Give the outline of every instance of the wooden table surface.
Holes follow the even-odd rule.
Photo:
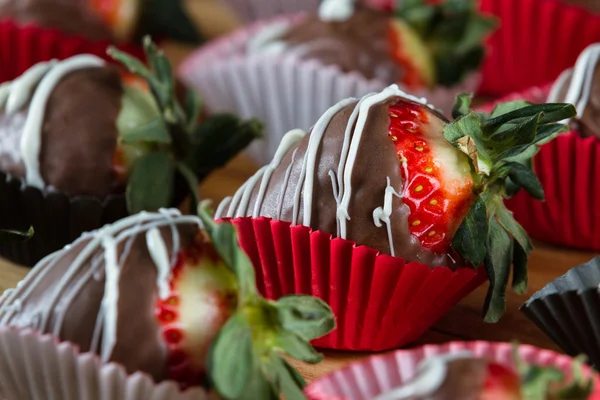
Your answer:
[[[442,343],[455,340],[518,341],[549,349],[558,350],[552,341],[518,311],[518,307],[533,293],[555,277],[562,274],[572,267],[593,258],[594,254],[554,248],[539,243],[531,258],[529,291],[521,297],[509,292],[506,316],[497,324],[487,324],[482,321],[480,310],[485,296],[486,284],[466,298],[445,316],[418,341],[411,346],[429,343]],[[255,165],[243,156],[239,156],[224,169],[216,172],[203,184],[201,190],[203,197],[212,199],[216,202],[233,193],[256,169]],[[369,354],[357,353],[325,351],[326,360],[317,366],[294,363],[303,376],[309,381],[341,367],[350,362],[362,359]],[[15,286],[18,281],[24,277],[28,269],[0,260],[0,291]]]

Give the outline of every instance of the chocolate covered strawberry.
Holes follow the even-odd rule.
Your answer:
[[[566,126],[555,123],[575,114],[574,106],[565,104],[530,105],[524,102],[501,103],[491,114],[470,111],[470,96],[459,96],[454,111],[454,120],[449,121],[421,99],[406,94],[394,85],[381,92],[370,94],[360,99],[347,99],[328,109],[307,134],[297,129],[286,134],[273,160],[244,184],[233,197],[225,199],[218,208],[217,217],[265,217],[310,227],[377,250],[382,253],[431,266],[486,268],[491,285],[485,305],[486,321],[497,321],[504,312],[506,287],[512,266],[514,274],[512,287],[518,292],[524,291],[527,283],[527,258],[533,247],[527,235],[504,206],[503,200],[523,188],[536,199],[543,199],[543,190],[529,164],[538,147],[566,130]]]
[[[281,355],[286,354],[314,364],[323,358],[311,346],[309,341],[327,333],[336,325],[327,304],[308,296],[289,296],[276,301],[268,301],[257,294],[253,266],[238,246],[234,229],[230,224],[215,225],[204,206],[200,217],[184,216],[179,211],[162,209],[159,213],[143,213],[132,216],[85,235],[68,247],[48,257],[37,265],[16,289],[6,291],[0,299],[0,324],[54,335],[60,341],[73,343],[83,352],[95,352],[104,363],[113,362],[120,364],[130,373],[146,372],[157,382],[174,380],[183,388],[202,385],[224,399],[277,399],[281,393],[289,399],[302,398],[303,381]]]
[[[424,0],[402,0],[390,6],[388,12],[375,11],[359,5],[354,0],[329,0],[323,2],[318,13],[295,25],[269,27],[248,46],[252,52],[281,53],[306,59],[316,59],[327,65],[335,65],[345,72],[358,72],[369,79],[377,79],[385,83],[400,83],[405,87],[412,89],[431,88],[438,85],[451,86],[462,82],[466,76],[479,68],[485,53],[483,43],[484,39],[496,26],[495,20],[480,14],[474,0],[447,0],[436,3]]]
[[[593,379],[584,377],[581,361],[575,361],[572,376],[567,377],[559,370],[553,367],[544,367],[523,363],[515,349],[514,356],[516,367],[482,357],[478,357],[468,352],[454,353],[429,358],[420,364],[416,376],[401,387],[380,395],[374,400],[452,400],[456,399],[467,400],[592,400]]]
[[[25,2],[18,0],[8,0],[0,3],[0,18],[16,21],[22,24],[33,24],[45,27],[58,29],[72,35],[81,36],[94,40],[106,40],[122,42],[130,42],[137,41],[142,35],[149,34],[162,37],[166,36],[175,40],[196,43],[200,41],[201,37],[196,27],[187,14],[182,0],[82,0],[78,1],[68,0],[29,0]]]
[[[162,53],[147,38],[145,46],[150,64],[149,69],[140,62],[114,50],[110,52],[133,71],[121,70],[92,55],[80,55],[61,61],[51,61],[35,65],[14,81],[0,85],[0,169],[24,180],[26,184],[41,189],[57,190],[70,196],[91,196],[103,198],[113,194],[126,194],[129,212],[134,213],[144,210],[155,210],[180,202],[188,191],[197,192],[197,183],[213,170],[223,165],[258,135],[262,127],[255,121],[242,121],[231,115],[204,116],[200,101],[191,90],[185,94],[185,106],[179,100],[170,64]]]

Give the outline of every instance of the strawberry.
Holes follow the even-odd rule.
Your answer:
[[[438,254],[445,254],[465,264],[477,267],[484,264],[491,282],[484,308],[487,322],[496,322],[505,309],[505,291],[512,264],[514,270],[513,289],[521,294],[527,286],[527,259],[533,247],[527,235],[504,205],[503,199],[510,197],[520,189],[524,189],[536,199],[543,200],[543,190],[539,181],[531,169],[531,157],[539,150],[538,146],[567,130],[566,126],[556,123],[575,113],[574,106],[565,104],[531,105],[525,102],[512,102],[499,105],[490,115],[470,111],[471,96],[460,95],[452,113],[455,119],[451,122],[424,104],[400,97],[388,106],[389,123],[388,136],[395,148],[404,185],[401,195],[404,203],[410,208],[409,229],[424,247]]]
[[[482,62],[485,52],[483,44],[484,39],[497,25],[495,19],[479,14],[476,2],[472,0],[446,0],[442,1],[420,0],[404,0],[396,2],[395,17],[391,20],[389,30],[389,44],[391,57],[403,67],[404,75],[401,81],[407,88],[431,87],[437,85],[449,86],[459,83],[468,73],[476,70]]]
[[[487,363],[487,369],[483,386],[482,392],[479,396],[478,400],[522,400],[521,391],[521,384],[519,376],[514,369],[502,364],[494,362]]]
[[[197,244],[180,254],[172,277],[169,297],[157,303],[156,316],[162,327],[171,362],[169,366],[170,375],[184,385],[197,383],[204,373],[208,372],[209,381],[221,398],[234,400],[252,399],[277,400],[283,395],[286,399],[303,399],[303,380],[281,355],[286,353],[291,357],[310,363],[317,363],[324,358],[310,346],[310,341],[328,333],[335,328],[335,321],[330,307],[317,298],[301,295],[287,296],[275,301],[269,301],[258,295],[253,265],[238,245],[234,228],[230,223],[216,224],[205,202],[198,210],[208,236],[197,240]]]
[[[118,141],[113,158],[113,170],[117,186],[126,187],[128,211],[133,214],[143,211],[153,211],[180,203],[187,192],[196,195],[199,182],[214,169],[223,165],[259,135],[263,125],[254,120],[243,121],[232,115],[227,114],[215,115],[201,119],[202,105],[196,94],[190,90],[180,96],[170,63],[161,51],[146,36],[144,45],[149,64],[149,68],[136,59],[111,47],[108,52],[116,60],[122,63],[126,70],[122,75],[123,93],[120,112],[117,118]],[[180,101],[180,97],[185,98],[184,106]],[[227,140],[222,140],[226,132]]]
[[[91,0],[90,5],[92,9],[105,24],[110,27],[117,40],[122,41],[127,41],[133,36],[141,10],[142,4],[142,0]]]

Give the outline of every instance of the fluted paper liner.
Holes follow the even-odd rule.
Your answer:
[[[574,131],[560,136],[551,142],[542,146],[540,151],[534,158],[534,167],[545,193],[545,201],[541,202],[533,199],[523,190],[513,198],[506,201],[506,205],[514,214],[515,218],[533,238],[558,245],[585,250],[600,251],[600,196],[600,158],[600,141],[594,137],[583,138]],[[550,86],[545,86],[531,88],[523,92],[509,95],[501,101],[522,99],[535,103],[545,103]],[[494,103],[481,108],[490,112]]]
[[[371,357],[363,361],[352,364],[315,381],[306,388],[305,392],[309,400],[370,400],[401,385],[415,375],[420,362],[429,357],[465,351],[469,351],[476,356],[485,357],[504,364],[513,365],[512,349],[512,344],[477,341],[475,342],[454,342],[442,345],[429,345],[409,350],[402,350],[382,355]],[[521,345],[518,350],[520,355],[525,362],[542,366],[552,366],[561,370],[568,377],[572,376],[573,361],[570,357],[528,345]],[[594,375],[594,394],[600,393],[599,388],[600,380]],[[591,374],[590,368],[585,368],[584,374]]]
[[[341,100],[351,97],[359,98],[369,93],[381,91],[391,83],[367,79],[357,72],[345,73],[332,64],[327,66],[316,60],[302,60],[292,56],[280,55],[276,56],[260,54],[248,55],[246,49],[249,41],[266,27],[276,23],[296,24],[302,21],[306,14],[296,14],[253,24],[198,50],[183,62],[178,72],[180,79],[201,92],[208,108],[215,112],[233,112],[245,118],[255,117],[266,123],[265,139],[256,141],[249,151],[252,158],[260,164],[268,163],[274,154],[284,134],[293,129],[309,129],[327,109]],[[461,84],[450,88],[441,87],[411,93],[417,96],[426,97],[430,103],[443,110],[450,111],[456,95],[462,92],[473,92],[477,87],[480,77],[474,73]]]
[[[306,294],[321,298],[331,306],[337,319],[337,329],[328,335],[313,342],[314,346],[343,350],[378,351],[396,348],[414,341],[463,298],[488,279],[484,269],[459,269],[455,272],[445,267],[434,268],[414,262],[407,263],[403,259],[379,254],[376,250],[363,246],[356,246],[353,242],[337,238],[333,239],[331,235],[302,226],[293,226],[289,223],[260,217],[256,218],[239,218],[231,220],[237,229],[240,245],[249,256],[255,267],[259,289],[267,298],[274,299],[291,294]]]
[[[209,396],[202,388],[193,388],[181,393],[176,382],[172,381],[156,384],[150,376],[142,373],[128,375],[123,367],[115,363],[103,364],[95,354],[79,352],[75,346],[67,342],[58,343],[51,335],[40,335],[30,330],[19,330],[2,326],[0,330],[0,398],[14,400],[46,400],[50,399],[75,400],[208,400]]]
[[[62,60],[83,53],[95,55],[109,61],[113,60],[105,53],[111,43],[107,41],[91,41],[79,36],[67,35],[55,29],[48,29],[29,24],[22,27],[11,21],[1,21],[0,26],[0,61],[2,65],[0,69],[0,82],[15,79],[32,66],[40,62],[55,59]],[[146,59],[141,46],[129,45],[119,46],[119,48],[141,59]]]
[[[600,295],[598,289],[600,282],[600,258],[595,258],[587,263],[576,267],[570,270],[564,275],[554,280],[537,292],[521,307],[521,311],[561,347],[569,355],[585,354],[589,360],[596,368],[600,367]]]
[[[272,18],[280,15],[289,14],[307,11],[317,11],[322,0],[304,0],[300,1],[296,0],[220,0],[221,3],[230,9],[243,21],[247,23]]]
[[[501,23],[499,28],[489,39],[488,54],[482,68],[482,80],[480,90],[482,94],[500,95],[524,90],[532,86],[545,84],[557,78],[562,71],[574,65],[579,55],[588,45],[600,41],[600,15],[593,14],[578,7],[567,4],[560,0],[481,0],[481,11],[497,16]]]
[[[126,200],[124,195],[111,195],[104,199],[86,196],[70,197],[63,193],[43,190],[27,185],[21,180],[0,172],[0,227],[5,228],[26,230],[32,225],[35,231],[34,236],[26,241],[0,244],[0,256],[19,264],[31,267],[44,257],[58,250],[71,243],[83,233],[97,229],[127,216]]]

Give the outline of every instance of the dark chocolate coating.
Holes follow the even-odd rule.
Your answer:
[[[305,58],[316,59],[328,65],[336,65],[344,72],[358,71],[368,79],[376,78],[385,82],[396,82],[401,80],[403,72],[402,68],[392,59],[389,39],[390,29],[390,18],[387,14],[362,8],[358,8],[349,20],[341,22],[330,22],[321,20],[317,14],[310,15],[306,21],[296,26],[281,39],[292,46],[291,51],[296,45],[311,49],[302,53]]]
[[[103,197],[111,193],[122,191],[113,167],[113,159],[117,145],[118,133],[116,122],[120,112],[123,90],[119,71],[114,65],[100,68],[86,68],[68,74],[56,87],[49,98],[45,113],[42,134],[42,144],[40,154],[40,171],[46,184],[71,196],[84,195]],[[15,162],[7,153],[20,153],[18,140],[7,143],[0,142],[0,168],[23,179],[25,173],[21,161]],[[0,114],[0,131],[11,129],[22,129],[22,126],[11,126],[10,117]],[[27,110],[20,113],[23,117]],[[5,146],[14,147],[8,150]]]
[[[60,307],[66,307],[58,336],[59,340],[75,343],[83,353],[89,351],[105,288],[104,249],[100,245],[85,261],[70,280],[65,289],[59,293],[54,308],[49,309],[55,290],[80,252],[89,242],[91,238],[81,238],[68,250],[63,250],[55,254],[53,258],[40,262],[17,290],[21,304],[20,310],[13,314],[6,322],[6,298],[0,299],[0,317],[7,325],[20,328],[30,327],[45,333],[52,333],[51,328],[61,313]],[[149,253],[143,228],[134,238],[129,252],[124,252],[127,241],[119,243],[117,254],[121,257],[125,255],[120,272],[115,345],[109,360],[119,363],[130,373],[141,371],[148,373],[158,382],[168,379],[167,372],[167,349],[161,334],[161,328],[154,314],[155,307],[158,296],[156,267]],[[177,224],[181,247],[189,246],[196,236],[198,225],[186,224]],[[173,248],[171,228],[167,226],[160,230],[170,255]],[[50,317],[47,329],[38,329],[38,315],[50,311]],[[84,284],[74,298],[69,299],[78,284]],[[95,267],[99,273],[92,277],[84,277]],[[26,290],[31,290],[28,296],[22,295]]]
[[[394,145],[388,135],[390,123],[388,107],[402,98],[392,97],[386,101],[373,106],[368,114],[352,174],[352,191],[347,214],[352,218],[347,223],[347,239],[377,250],[384,254],[392,254],[386,224],[378,228],[375,224],[373,214],[374,210],[384,205],[388,177],[392,187],[398,192],[402,192],[403,182],[400,162]],[[337,223],[336,216],[337,204],[329,171],[337,173],[348,123],[356,104],[353,102],[335,115],[325,130],[316,159],[316,169],[312,202],[312,212],[310,224],[306,222],[303,213],[303,201],[300,195],[298,225],[304,225],[337,236]],[[293,222],[294,202],[298,185],[303,182],[300,178],[304,158],[312,131],[287,152],[269,180],[264,199],[258,211],[257,215],[289,222]],[[443,255],[436,255],[421,246],[419,240],[410,233],[408,223],[410,211],[401,198],[394,196],[392,201],[391,228],[395,256],[411,261],[418,261],[430,265],[454,265],[454,261]],[[252,215],[256,205],[260,184],[256,184],[252,192],[246,214]],[[432,111],[428,113],[430,120],[437,119],[440,126],[444,123],[440,115]],[[286,173],[290,164],[292,165],[286,185]],[[293,164],[292,159],[295,148],[297,149]],[[282,203],[279,197],[284,193]]]
[[[13,20],[25,25],[30,24],[38,25],[47,28],[55,28],[72,35],[80,35],[92,40],[113,40],[113,36],[109,28],[94,12],[89,4],[89,0],[4,0],[0,2],[0,18]]]

